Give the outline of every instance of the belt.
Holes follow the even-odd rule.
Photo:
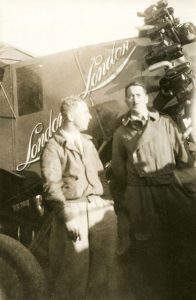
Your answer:
[[[175,182],[175,178],[173,173],[169,174],[166,174],[154,176],[150,176],[136,177],[130,177],[129,176],[127,185],[130,186],[150,186],[165,185],[169,185]]]

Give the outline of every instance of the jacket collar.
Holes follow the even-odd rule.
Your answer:
[[[154,121],[158,121],[159,119],[159,115],[158,111],[154,111],[150,110],[147,112],[149,112],[148,115],[150,120]],[[123,126],[127,126],[132,120],[130,114],[130,110],[122,119],[122,124]]]
[[[158,135],[160,134],[160,130],[159,126],[156,126],[159,124],[156,124],[160,117],[158,112],[156,111],[149,111],[149,120],[146,125],[143,132],[142,133],[136,143],[133,148],[133,152],[134,151],[138,149],[143,145],[147,143]],[[129,120],[126,126],[128,131],[129,131],[129,129],[127,125],[129,124],[130,120]],[[132,129],[130,133],[131,135],[132,133]],[[128,115],[129,117],[129,114]]]
[[[59,129],[54,136],[54,138],[58,144],[62,146],[68,148],[66,149],[73,150],[79,152],[78,148],[64,136],[63,131],[60,129]],[[87,141],[92,139],[92,137],[91,136],[87,134],[81,133],[81,140],[83,145],[85,145]]]

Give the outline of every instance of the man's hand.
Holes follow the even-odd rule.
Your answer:
[[[75,242],[77,241],[81,241],[81,236],[79,226],[75,220],[73,219],[71,220],[70,220],[66,222],[65,223],[66,228],[68,235],[69,238]]]

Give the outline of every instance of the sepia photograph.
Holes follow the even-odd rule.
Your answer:
[[[179,1],[175,0],[107,0],[55,0],[0,0],[0,7],[0,235],[0,300],[196,300],[196,96],[195,92],[196,58],[196,29],[195,10],[196,0]]]

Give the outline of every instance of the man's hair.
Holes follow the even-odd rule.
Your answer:
[[[75,95],[71,95],[71,96],[61,99],[61,102],[60,111],[63,117],[65,118],[67,117],[67,113],[73,108],[77,106],[79,102],[80,103],[83,102],[83,98],[82,100],[79,96]]]
[[[127,99],[128,95],[128,89],[132,86],[141,86],[144,90],[146,93],[147,95],[147,89],[144,83],[138,81],[134,81],[130,83],[128,83],[130,84],[125,87],[125,96]]]

